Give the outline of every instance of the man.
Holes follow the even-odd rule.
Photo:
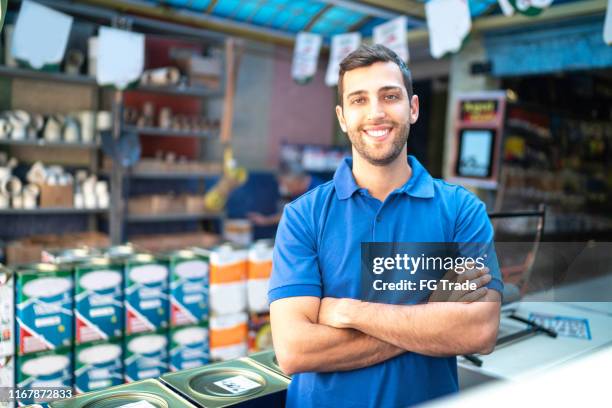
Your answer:
[[[320,179],[305,172],[304,169],[297,165],[292,165],[286,164],[282,166],[278,176],[279,194],[281,199],[278,205],[278,213],[267,215],[255,212],[248,213],[248,217],[255,226],[276,226],[279,222],[281,218],[283,209],[285,205],[318,186],[323,183]]]
[[[340,125],[351,141],[353,158],[347,159],[337,170],[333,180],[307,193],[286,207],[277,232],[269,294],[274,347],[281,369],[294,376],[287,395],[287,407],[406,407],[458,390],[456,355],[492,352],[497,334],[502,285],[498,273],[484,269],[470,275],[479,288],[454,302],[400,305],[360,301],[360,244],[364,242],[493,242],[493,233],[483,203],[465,189],[432,178],[413,156],[407,156],[406,144],[410,127],[419,117],[419,99],[412,92],[410,74],[404,63],[389,48],[363,45],[341,62],[338,88],[340,105],[335,108]]]

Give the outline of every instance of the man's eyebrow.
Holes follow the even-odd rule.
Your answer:
[[[347,95],[347,98],[349,98],[353,96],[368,93],[364,90],[359,90],[352,92]]]
[[[388,85],[390,86],[386,86],[379,88],[378,93],[390,91],[401,90],[401,86],[396,86]],[[364,90],[358,90],[350,93],[345,97],[349,98],[358,95],[364,94],[368,93]]]

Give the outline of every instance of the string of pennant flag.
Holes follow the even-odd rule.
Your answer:
[[[429,0],[425,5],[425,10],[431,56],[437,59],[459,51],[471,29],[472,17],[474,13],[470,8],[484,8],[493,5],[496,0],[482,0],[478,1],[458,0]],[[310,32],[299,32],[296,37],[292,65],[292,78],[298,83],[308,83],[316,74],[319,55],[323,41],[323,35]],[[372,43],[384,45],[391,49],[408,64],[409,52],[407,36],[408,20],[406,16],[399,16],[373,28]],[[329,60],[325,76],[325,82],[327,86],[336,86],[338,81],[339,65],[346,56],[359,47],[362,41],[362,35],[358,32],[350,32],[331,36]],[[516,12],[534,17],[552,4],[553,0],[497,0],[502,11],[507,16],[511,16]]]

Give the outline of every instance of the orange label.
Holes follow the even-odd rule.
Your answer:
[[[255,262],[249,262],[248,271],[248,279],[266,279],[270,277],[272,270],[272,262],[270,259],[269,261]]]
[[[233,283],[243,281],[247,278],[247,264],[246,260],[241,262],[235,263],[227,265],[219,265],[211,264],[210,273],[210,284],[214,284]]]
[[[210,348],[230,346],[242,343],[247,341],[248,331],[247,324],[243,323],[229,328],[221,329],[210,329]]]

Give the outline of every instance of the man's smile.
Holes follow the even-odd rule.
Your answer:
[[[372,126],[363,128],[362,133],[369,137],[374,139],[378,142],[385,140],[391,133],[393,126],[389,125],[382,125],[380,126]]]

